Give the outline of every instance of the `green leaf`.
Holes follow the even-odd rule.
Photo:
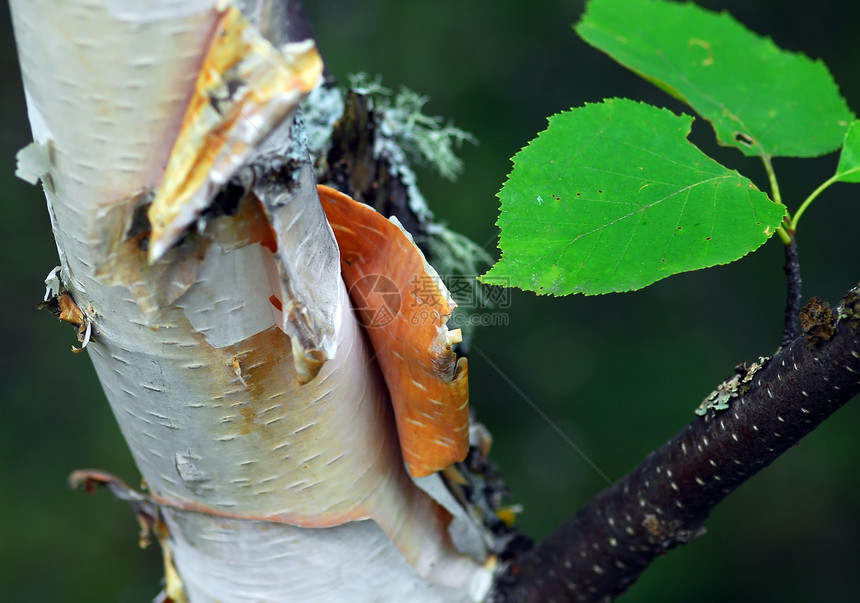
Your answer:
[[[860,121],[855,120],[849,127],[845,135],[844,142],[834,180],[838,181],[855,183],[860,182]]]
[[[802,54],[780,50],[769,38],[761,37],[745,28],[726,13],[717,14],[693,5],[649,0],[590,0],[586,13],[575,29],[584,40],[687,104],[712,123],[721,144],[738,148],[746,155],[813,157],[831,152],[840,146],[847,126],[854,118],[825,65]]]
[[[713,161],[686,140],[693,118],[625,99],[613,99],[558,114],[549,119],[549,127],[513,158],[514,168],[499,194],[502,210],[498,221],[502,258],[481,280],[486,283],[504,283],[543,294],[564,295],[574,292],[593,294],[639,289],[670,275],[734,261],[763,244],[779,227],[785,211],[745,178]]]

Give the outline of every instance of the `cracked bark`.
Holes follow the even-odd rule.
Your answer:
[[[627,589],[656,557],[703,534],[705,519],[721,500],[813,430],[860,391],[860,295],[855,288],[844,297],[837,321],[827,305],[813,298],[800,314],[804,333],[785,347],[757,373],[748,391],[732,401],[728,410],[709,414],[690,423],[619,482],[598,495],[534,549],[508,565],[497,580],[489,600],[493,603],[563,601],[610,601]]]

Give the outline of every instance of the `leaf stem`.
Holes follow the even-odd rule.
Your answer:
[[[768,178],[774,202],[781,204],[783,204],[776,176],[769,155],[763,153],[761,156]]]
[[[761,158],[763,162],[767,175],[771,190],[772,200],[779,204],[783,204],[777,179],[769,155],[762,153]],[[792,238],[790,234],[784,226],[777,227],[776,233],[779,237],[784,245],[788,246],[792,244]]]
[[[788,232],[784,226],[779,226],[776,230],[776,234],[778,235],[785,246],[789,246],[792,242],[792,236]]]
[[[837,181],[837,177],[834,175],[823,183],[811,193],[798,209],[790,223],[789,227],[792,232],[796,230],[798,222],[801,216],[812,202],[814,200],[825,190],[831,185]]]

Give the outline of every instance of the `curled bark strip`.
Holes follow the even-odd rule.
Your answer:
[[[150,497],[137,491],[120,479],[110,473],[93,469],[75,470],[68,478],[69,486],[74,489],[82,487],[88,493],[93,493],[97,487],[105,487],[118,499],[129,503],[135,511],[143,510],[154,517],[156,515],[157,503]]]
[[[403,457],[414,477],[427,476],[465,458],[469,444],[468,385],[466,358],[458,359],[451,346],[460,341],[460,330],[449,331],[445,324],[456,305],[439,278],[409,237],[400,227],[372,209],[328,187],[320,186],[319,190],[324,209],[340,246],[342,274],[362,323],[371,341],[391,395]]]
[[[159,603],[188,603],[183,583],[174,565],[172,551],[168,540],[169,532],[160,511],[160,503],[153,498],[137,491],[112,474],[98,470],[87,470],[74,471],[69,477],[69,485],[73,488],[83,487],[88,493],[93,493],[97,487],[106,487],[117,499],[127,502],[136,513],[140,527],[140,546],[145,549],[150,543],[152,533],[156,535],[162,550],[165,573],[165,587],[155,600]]]

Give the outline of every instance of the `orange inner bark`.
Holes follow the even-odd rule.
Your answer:
[[[392,399],[403,457],[414,477],[426,476],[464,459],[468,450],[468,383],[466,358],[457,359],[448,339],[445,324],[453,309],[432,276],[426,272],[423,255],[399,227],[372,209],[329,187],[319,186],[320,199],[340,248],[342,273],[354,308],[372,343]]]

